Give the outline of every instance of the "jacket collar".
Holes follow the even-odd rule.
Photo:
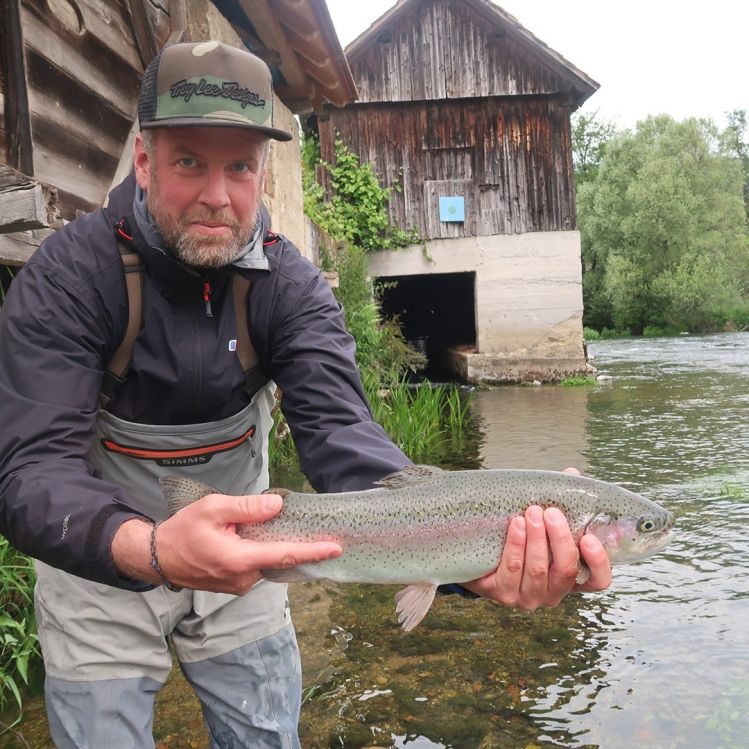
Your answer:
[[[145,202],[135,180],[134,171],[110,193],[106,210],[113,226],[122,220],[134,247],[148,268],[150,277],[166,294],[185,287],[194,288],[195,283],[209,281],[217,292],[235,272],[252,277],[259,271],[263,276],[270,270],[268,261],[263,251],[263,240],[270,222],[269,214],[263,205],[258,215],[258,228],[254,237],[237,260],[232,265],[213,270],[199,271],[182,263],[166,248],[146,209]]]

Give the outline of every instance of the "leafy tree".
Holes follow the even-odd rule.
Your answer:
[[[749,222],[749,127],[747,123],[747,110],[734,110],[726,114],[729,124],[724,132],[722,140],[724,147],[728,154],[734,156],[739,159],[742,166],[744,181],[744,186],[743,190],[746,214]]]
[[[601,118],[596,110],[590,113],[578,112],[573,115],[571,133],[572,151],[577,189],[596,178],[607,145],[616,132],[614,124]],[[604,277],[605,267],[599,261],[599,255],[594,251],[586,234],[582,234],[581,241],[583,276],[584,325],[599,330],[613,325],[611,305],[604,289]]]
[[[724,322],[729,310],[749,304],[749,245],[743,199],[743,174],[739,160],[726,154],[721,147],[722,136],[711,122],[692,119],[678,122],[664,115],[640,121],[635,132],[622,132],[609,141],[595,178],[581,186],[578,199],[581,232],[588,243],[596,268],[603,268],[601,292],[609,303],[614,327],[639,334],[648,326],[664,329],[710,330]]]
[[[602,118],[597,109],[589,113],[578,111],[572,116],[571,131],[572,153],[577,187],[595,178],[605,151],[606,145],[616,133],[616,128],[613,123]]]

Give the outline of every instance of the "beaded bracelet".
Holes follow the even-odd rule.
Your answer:
[[[152,526],[150,543],[151,553],[151,566],[157,573],[164,587],[168,590],[174,592],[179,592],[183,590],[182,587],[174,585],[167,580],[160,567],[157,556],[156,549],[156,531],[163,521],[158,521]]]

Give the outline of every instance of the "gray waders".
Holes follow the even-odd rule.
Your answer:
[[[174,593],[160,587],[142,594],[91,582],[37,562],[36,615],[46,671],[45,696],[52,740],[59,749],[147,749],[155,746],[152,733],[154,697],[166,680],[172,665],[171,643],[185,675],[198,694],[213,748],[299,748],[297,729],[301,697],[301,670],[298,650],[289,612],[286,586],[262,580],[245,596],[186,590]],[[228,494],[258,493],[268,487],[267,437],[272,423],[275,385],[266,382],[255,392],[248,406],[225,420],[194,425],[148,425],[126,422],[101,409],[89,456],[101,476],[124,487],[134,508],[157,521],[168,516],[157,478],[173,473],[193,477]],[[246,357],[249,336],[244,343],[241,329],[237,337]],[[139,313],[131,326],[136,332],[140,327]],[[127,354],[125,368],[117,374],[123,379],[130,358]],[[238,320],[246,315],[238,302]],[[130,289],[131,311],[136,306]]]

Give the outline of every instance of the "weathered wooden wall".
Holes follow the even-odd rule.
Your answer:
[[[57,188],[62,216],[72,220],[77,210],[91,210],[101,203],[111,182],[122,148],[135,117],[135,101],[143,67],[137,49],[128,12],[121,0],[22,0],[21,10],[33,151],[34,178]],[[169,35],[169,19],[162,3],[150,0],[145,7],[160,47]]]
[[[547,62],[540,65],[537,49],[512,37],[512,25],[504,26],[495,19],[489,23],[469,5],[451,0],[424,0],[414,5],[410,13],[349,61],[359,93],[359,102],[405,101],[431,99],[449,99],[506,95],[558,93],[570,87],[570,82]]]
[[[322,160],[334,162],[334,141],[336,131],[362,161],[372,163],[384,184],[400,183],[402,190],[391,195],[390,220],[404,228],[416,227],[424,239],[575,229],[575,199],[570,136],[569,105],[553,96],[539,97],[511,97],[350,106],[332,111],[319,121]],[[438,197],[459,196],[465,197],[465,223],[446,223],[439,220]]]

